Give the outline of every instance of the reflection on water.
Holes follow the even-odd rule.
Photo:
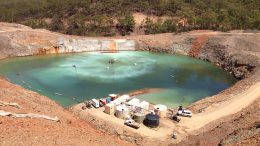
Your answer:
[[[175,56],[164,54],[157,54],[146,52],[126,52],[116,53],[87,53],[60,55],[40,56],[18,58],[6,60],[0,62],[0,73],[7,77],[13,82],[31,90],[38,92],[51,98],[64,106],[68,106],[77,102],[83,101],[87,99],[103,97],[110,93],[126,93],[130,91],[146,88],[159,88],[164,89],[158,93],[139,95],[138,97],[154,103],[161,103],[170,106],[177,106],[180,104],[186,105],[207,96],[215,94],[225,89],[234,84],[236,80],[226,72],[209,63],[203,61],[181,56]]]

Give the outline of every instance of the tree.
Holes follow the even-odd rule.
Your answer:
[[[215,29],[215,27],[217,24],[217,16],[215,12],[214,11],[206,10],[208,11],[204,12],[199,20],[199,25],[200,25],[202,29]]]
[[[124,36],[125,35],[129,35],[132,31],[133,33],[133,30],[135,25],[135,21],[133,16],[129,14],[125,16],[118,19],[118,25],[117,23],[116,27],[120,34]]]
[[[87,26],[87,31],[89,35],[94,36],[98,36],[96,35],[101,36],[99,35],[104,36],[111,36],[115,35],[114,24],[114,22],[112,18],[102,15],[98,15],[93,17],[92,16],[91,20],[88,21]]]
[[[164,21],[161,19],[159,19],[155,22],[154,23],[151,19],[147,18],[146,18],[144,27],[145,29],[145,34],[154,34],[158,33],[175,32],[176,30],[176,25],[173,20],[169,19],[164,20]]]
[[[165,19],[162,25],[163,31],[166,32],[175,32],[176,30],[176,25],[173,20],[170,19],[166,19],[166,21]]]
[[[62,31],[64,28],[63,22],[62,21],[61,16],[57,15],[54,15],[51,22],[50,26],[50,30],[55,31]]]
[[[85,35],[86,33],[85,21],[84,16],[80,15],[77,15],[73,16],[73,17],[69,19],[68,23],[67,34],[76,35]]]
[[[221,9],[219,12],[218,19],[217,17],[218,25],[218,29],[220,29],[222,31],[227,31],[231,29],[232,28],[230,20],[228,11],[225,9]]]

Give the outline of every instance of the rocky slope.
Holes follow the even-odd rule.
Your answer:
[[[60,106],[46,97],[34,92],[26,90],[19,86],[12,84],[5,79],[0,76],[0,101],[10,102],[14,102],[20,105],[22,109],[18,109],[14,107],[4,106],[0,106],[0,110],[2,110],[17,113],[30,113],[43,114],[48,116],[53,117],[57,116],[61,122],[56,122],[43,119],[31,118],[22,118],[0,117],[0,146],[21,145],[85,145],[112,145],[110,146],[119,145],[132,145],[118,139],[118,138],[107,135],[106,133],[100,132],[93,128],[91,124],[78,118],[72,113],[64,109]]]
[[[187,55],[211,62],[230,72],[238,79],[243,79],[233,86],[217,95],[203,99],[190,105],[189,108],[195,112],[202,112],[208,108],[219,104],[234,97],[260,80],[259,58],[260,58],[260,33],[245,33],[237,31],[226,33],[207,31],[196,31],[180,34],[167,34],[147,35],[107,38],[85,38],[74,36],[68,36],[43,30],[36,30],[17,24],[0,23],[0,58],[20,56],[49,54],[50,53],[65,53],[70,52],[93,51],[97,50],[102,51],[133,50],[145,50],[159,52],[165,52],[175,54]],[[77,117],[73,117],[69,113],[51,101],[45,102],[40,102],[47,100],[47,98],[18,87],[1,79],[0,100],[10,101],[14,101],[23,105],[29,103],[28,108],[23,109],[24,112],[37,112],[40,107],[39,112],[47,113],[54,116],[55,115],[65,119],[60,125],[52,123],[42,123],[37,120],[30,119],[29,123],[25,120],[17,120],[6,118],[1,118],[1,130],[5,132],[1,136],[1,141],[6,141],[8,145],[13,141],[20,138],[27,138],[26,141],[33,142],[34,135],[40,135],[44,137],[38,144],[47,144],[56,145],[55,143],[49,143],[45,140],[50,138],[50,142],[54,142],[54,136],[60,141],[62,136],[66,137],[65,142],[59,141],[58,145],[77,143],[79,138],[92,140],[93,144],[101,142],[96,140],[96,135],[89,134],[97,132],[87,124],[90,128],[88,135],[81,124],[71,124],[74,119],[78,122]],[[251,105],[233,115],[228,116],[212,122],[201,129],[199,133],[194,133],[190,135],[179,144],[182,145],[223,145],[244,144],[253,145],[259,143],[259,125],[260,121],[259,116],[260,106],[259,108],[259,99]],[[7,128],[12,125],[17,125],[21,130],[13,134],[16,128]],[[71,133],[72,130],[77,132],[68,137],[67,133]],[[39,131],[33,132],[29,129],[40,129]],[[82,132],[87,134],[83,138],[80,136]],[[48,131],[47,129],[51,130],[46,134],[42,131]],[[73,142],[66,141],[70,138]],[[19,88],[18,93],[14,90]],[[69,128],[60,128],[65,126]],[[66,118],[71,119],[73,120],[66,120]],[[18,96],[26,98],[18,98]],[[18,136],[21,134],[26,136]],[[45,136],[48,134],[52,136]]]

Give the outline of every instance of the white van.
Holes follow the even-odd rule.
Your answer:
[[[91,103],[95,108],[99,108],[100,107],[99,102],[97,99],[91,99]]]

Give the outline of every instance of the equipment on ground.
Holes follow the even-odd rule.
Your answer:
[[[173,133],[172,138],[177,139],[177,133]]]
[[[136,122],[141,124],[141,122],[142,124],[145,118],[145,114],[143,113],[137,112],[139,113],[135,113],[133,117],[133,118]]]
[[[149,127],[154,128],[155,128],[159,126],[159,121],[160,117],[159,116],[155,114],[150,113],[146,115],[143,123],[145,123],[143,124]]]
[[[162,119],[162,117],[166,117],[167,115],[167,106],[160,104],[156,105],[154,107],[155,114],[156,112]]]
[[[132,119],[128,119],[126,120],[125,120],[124,124],[135,129],[141,128],[139,127],[141,126]]]
[[[90,101],[86,101],[85,104],[87,109],[88,107],[88,109],[92,108],[92,105]]]
[[[113,104],[109,103],[105,105],[105,111],[104,112],[110,115],[114,115],[115,113],[115,106]]]
[[[172,117],[172,121],[173,120],[177,122],[180,122],[181,118],[176,115],[173,115]]]
[[[127,105],[119,105],[117,106],[116,107],[115,115],[117,118],[126,119],[128,116],[129,118],[129,111],[128,107],[125,106]]]

